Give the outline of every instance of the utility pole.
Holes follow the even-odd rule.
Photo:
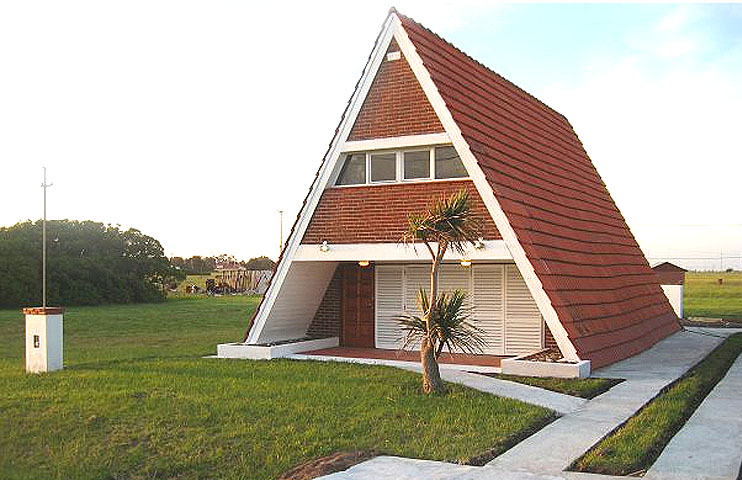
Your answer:
[[[280,219],[280,233],[279,252],[279,258],[282,253],[283,249],[283,210],[278,209],[278,211]]]
[[[723,251],[724,250],[720,251],[720,271],[724,272],[723,261]]]
[[[46,213],[47,195],[47,188],[52,186],[54,184],[52,183],[47,184],[46,177],[46,167],[43,167],[43,181],[42,185],[43,191],[43,209],[42,232],[42,307],[46,308],[47,304],[46,274],[46,258],[47,254],[46,249],[46,225],[47,217]]]

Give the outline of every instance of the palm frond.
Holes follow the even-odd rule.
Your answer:
[[[487,344],[483,337],[484,331],[476,326],[471,321],[471,309],[466,306],[467,293],[459,289],[449,293],[442,293],[436,298],[430,323],[424,317],[408,314],[403,314],[396,318],[405,333],[403,339],[403,349],[407,349],[418,345],[426,335],[430,334],[435,343],[436,358],[446,347],[450,352],[459,351],[472,354],[482,353]],[[418,305],[422,312],[428,312],[429,300],[425,291],[421,288],[418,293]]]
[[[476,216],[471,207],[469,192],[464,188],[447,197],[435,199],[425,212],[413,212],[408,215],[408,227],[402,237],[402,242],[409,244],[418,241],[444,243],[460,254],[464,254],[468,245],[478,240],[482,233],[482,223],[480,218]]]

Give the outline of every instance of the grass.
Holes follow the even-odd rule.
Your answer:
[[[653,463],[677,431],[683,426],[710,391],[724,376],[731,365],[742,351],[742,334],[737,333],[726,340],[686,374],[668,387],[625,423],[601,441],[572,465],[572,470],[613,475],[626,475],[648,469]]]
[[[592,399],[605,392],[617,384],[623,381],[622,379],[590,378],[564,378],[542,377],[533,377],[499,374],[484,374],[492,377],[533,386],[565,394],[588,399]]]
[[[713,317],[729,319],[742,319],[742,272],[687,272],[686,277],[684,301],[684,314],[687,318],[691,316],[704,317]],[[724,281],[721,285],[717,284],[720,278]]]
[[[498,398],[453,384],[446,397],[427,397],[420,394],[419,377],[411,372],[377,366],[287,361],[257,362],[200,358],[215,351],[216,343],[241,339],[247,319],[260,298],[240,296],[209,298],[175,298],[161,304],[70,308],[65,316],[65,371],[38,375],[23,373],[23,320],[19,311],[0,311],[0,471],[3,479],[112,479],[177,478],[270,479],[304,461],[340,450],[372,450],[396,455],[441,460],[471,460],[485,452],[495,455],[553,418],[551,411],[512,400]]]

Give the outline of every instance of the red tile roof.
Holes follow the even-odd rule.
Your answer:
[[[591,360],[594,369],[638,353],[680,328],[678,320],[637,243],[569,122],[566,118],[411,19],[397,13],[407,34],[482,170],[580,357]]]

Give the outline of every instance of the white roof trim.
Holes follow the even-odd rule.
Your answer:
[[[400,243],[361,243],[357,244],[328,244],[328,249],[325,253],[320,249],[320,244],[300,244],[293,261],[330,261],[334,262],[345,261],[355,262],[365,260],[378,262],[387,261],[424,261],[430,264],[430,255],[423,245],[419,245],[414,248]],[[465,257],[475,262],[484,261],[507,261],[512,262],[512,257],[503,240],[485,240],[481,249],[470,247],[463,256],[449,250],[444,259],[448,261],[459,261]]]
[[[396,15],[390,14],[385,21],[376,43],[357,87],[350,101],[348,109],[339,127],[312,186],[309,194],[296,222],[292,233],[287,241],[281,260],[278,264],[271,284],[259,308],[245,343],[250,344],[257,344],[267,319],[296,254],[298,248],[322,194],[324,187],[328,184],[341,152],[342,148],[348,137],[366,97],[375,76],[383,60],[394,33]]]
[[[492,188],[452,116],[431,77],[396,14],[392,14],[395,26],[394,37],[450,138],[467,170],[506,244],[555,340],[565,358],[570,361],[580,360],[577,353],[552,304],[524,251],[514,231],[493,192]]]
[[[414,135],[406,136],[354,141],[346,141],[341,152],[358,152],[371,150],[392,149],[396,149],[412,147],[437,145],[450,143],[450,139],[447,133],[438,133],[434,134]]]

